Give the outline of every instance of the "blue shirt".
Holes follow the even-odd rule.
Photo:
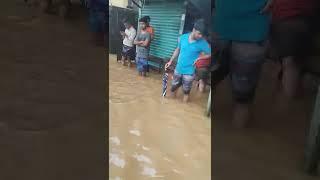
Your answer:
[[[261,14],[260,12],[266,4],[268,0],[216,0],[215,7],[215,15],[213,19],[213,26],[214,32],[216,32],[219,38],[225,40],[241,41],[252,42],[257,42],[265,40],[268,36],[270,20],[269,14]]]
[[[201,39],[194,41],[190,43],[189,40],[190,33],[188,33],[181,36],[180,35],[180,40],[178,44],[178,49],[179,47],[180,51],[177,63],[176,70],[179,74],[192,75],[195,73],[195,68],[194,64],[196,59],[198,58],[201,53],[210,54],[211,54],[211,49],[208,43],[205,39]]]

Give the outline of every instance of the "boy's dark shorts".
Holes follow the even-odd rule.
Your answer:
[[[295,17],[283,20],[273,23],[271,30],[271,45],[277,57],[280,58],[292,56],[294,57],[303,58],[309,54],[312,47],[312,37],[310,21],[306,18],[300,17]]]
[[[250,103],[254,100],[255,92],[263,64],[265,60],[266,50],[266,42],[260,42],[259,43],[253,42],[249,42],[229,41],[219,40],[217,44],[218,51],[224,51],[223,56],[220,57],[220,61],[224,63],[225,69],[226,67],[225,76],[230,73],[232,92],[234,101],[238,103]],[[213,78],[215,78],[213,74]]]
[[[206,81],[208,79],[209,75],[209,69],[207,68],[200,68],[196,69],[196,75],[195,80],[200,81],[198,80],[202,80]]]
[[[125,45],[123,45],[121,54],[122,56],[127,58],[134,59],[135,52],[135,48],[134,47],[130,47]]]
[[[172,92],[176,91],[181,85],[184,93],[185,94],[189,95],[191,91],[194,78],[194,75],[186,75],[180,74],[176,71],[175,70],[173,77],[171,91]]]

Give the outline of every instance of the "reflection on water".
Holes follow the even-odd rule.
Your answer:
[[[163,99],[161,96],[161,74],[153,73],[147,78],[139,77],[134,68],[125,67],[117,63],[114,56],[110,55],[109,60],[109,125],[110,129],[109,140],[109,156],[110,172],[109,179],[141,180],[152,178],[174,180],[204,180],[211,179],[211,128],[210,119],[204,116],[206,101],[208,94],[199,94],[193,89],[190,104],[183,104],[180,99]]]

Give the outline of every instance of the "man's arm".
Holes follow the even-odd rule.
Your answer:
[[[169,61],[170,62],[172,63],[174,60],[178,58],[180,52],[180,48],[177,47],[174,52],[172,56]]]
[[[211,54],[206,54],[208,55],[204,55],[198,58],[197,60],[207,59],[211,58]]]
[[[211,58],[211,47],[210,46],[207,42],[202,46],[202,50],[201,51],[205,54],[202,56],[198,57],[198,58],[195,62],[199,60],[207,59]]]
[[[180,48],[178,47],[177,47],[174,52],[172,56],[168,62],[166,63],[165,68],[166,69],[170,66],[175,59],[178,58],[180,52]]]
[[[140,46],[147,47],[148,47],[150,43],[150,39],[146,39],[148,40],[142,41],[141,42]]]
[[[129,35],[127,37],[130,41],[134,40],[136,36],[136,31],[131,31]]]
[[[180,43],[180,38],[178,38],[178,46],[175,50],[169,62],[171,62],[171,63],[177,58],[178,58],[180,51],[181,44]]]
[[[177,59],[180,53],[180,37],[178,40],[178,46],[175,50],[172,56],[165,66],[165,69],[167,69],[172,63],[175,59]]]
[[[136,38],[134,41],[134,45],[140,45],[141,43],[139,40],[138,42]]]
[[[138,35],[137,35],[134,41],[134,45],[136,45],[140,46],[141,45],[141,41],[138,41]]]
[[[123,37],[127,37],[127,33],[126,35],[125,31],[120,31],[120,33]]]
[[[125,36],[125,32],[124,31],[120,31],[121,36],[124,40]]]
[[[147,47],[151,44],[150,43],[151,36],[148,32],[147,37],[145,41],[141,41],[141,42],[140,46]]]

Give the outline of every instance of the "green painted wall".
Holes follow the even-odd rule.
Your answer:
[[[154,40],[151,45],[150,55],[161,58],[166,59],[170,58],[177,45],[177,40],[183,29],[184,22],[182,17],[185,13],[185,8],[183,4],[184,1],[180,0],[173,1],[163,0],[149,0],[140,11],[140,17],[145,16],[151,16],[151,22],[150,24],[154,27],[155,31],[155,36]]]

